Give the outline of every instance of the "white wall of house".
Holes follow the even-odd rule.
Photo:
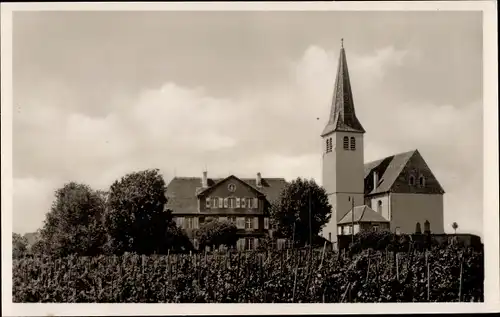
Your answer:
[[[392,215],[391,224],[391,230],[395,230],[396,227],[399,227],[402,233],[411,233],[415,232],[416,223],[420,222],[422,230],[424,232],[424,224],[427,219],[430,223],[430,228],[432,233],[444,233],[444,212],[443,195],[437,194],[408,194],[390,193],[390,209]]]

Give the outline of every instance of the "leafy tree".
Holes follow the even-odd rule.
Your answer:
[[[321,230],[331,217],[331,209],[326,192],[323,188],[316,184],[314,180],[307,180],[300,177],[285,186],[278,199],[272,204],[271,211],[272,222],[276,229],[276,236],[294,239],[297,244],[302,245],[308,243],[310,236],[310,230],[313,237],[318,235]]]
[[[27,239],[19,234],[15,233],[12,233],[12,253],[13,259],[17,259],[22,257],[26,255],[27,251],[27,243],[28,245]]]
[[[182,231],[175,226],[172,217],[172,212],[163,210],[167,200],[165,194],[166,184],[158,169],[151,169],[128,174],[113,183],[108,194],[105,218],[105,224],[108,240],[106,246],[107,253],[121,254],[125,252],[133,252],[142,254],[163,253],[170,249],[190,249],[190,244]]]
[[[417,234],[421,234],[422,232],[420,222],[417,222],[416,225],[415,233]]]
[[[102,217],[104,210],[104,201],[102,195],[92,189],[87,185],[71,182],[66,184],[55,192],[55,198],[50,211],[46,216],[43,228],[40,232],[42,241],[37,244],[35,248],[36,252],[41,252],[56,256],[65,256],[70,254],[85,255],[91,256],[101,253],[101,248],[104,242],[104,230],[102,222]]]
[[[222,245],[229,247],[234,246],[238,240],[237,233],[237,228],[232,222],[228,221],[220,221],[216,219],[211,219],[203,224],[197,232],[197,236],[199,241],[199,249],[202,250],[207,246],[213,246],[218,247]]]
[[[456,230],[457,230],[459,226],[457,226],[459,225],[455,222],[452,223],[452,228],[454,229],[454,233],[456,234]]]

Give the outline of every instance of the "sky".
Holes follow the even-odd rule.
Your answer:
[[[70,181],[85,183],[96,189],[106,189],[116,180],[128,173],[151,168],[159,168],[167,183],[174,176],[200,176],[206,167],[209,177],[224,177],[231,173],[241,177],[254,177],[259,171],[263,177],[313,178],[321,185],[321,132],[328,120],[341,38],[344,42],[357,116],[366,130],[364,155],[366,162],[417,148],[444,188],[445,230],[452,232],[451,223],[457,221],[460,232],[482,235],[483,158],[482,29],[481,12],[345,12],[338,11],[260,12],[96,12],[15,12],[13,16],[13,163],[14,191],[13,232],[32,232],[41,227],[54,198],[54,191]]]

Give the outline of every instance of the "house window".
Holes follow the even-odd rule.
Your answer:
[[[343,139],[343,146],[344,150],[349,150],[349,139],[346,135]]]
[[[264,229],[267,229],[265,230],[269,229],[269,219],[270,218],[266,217],[264,219]]]
[[[375,231],[379,231],[379,226],[377,225],[373,225],[373,230]]]
[[[188,229],[192,229],[193,227],[193,218],[189,217],[187,217],[186,219],[185,217],[184,228]]]
[[[218,208],[219,206],[219,198],[217,197],[213,197],[209,200],[212,202],[212,208]]]
[[[337,233],[338,235],[342,235],[342,227],[337,227]]]
[[[380,200],[378,200],[377,207],[377,212],[381,214],[382,212],[382,201]]]
[[[206,199],[206,208],[210,208],[211,204],[210,198],[208,196]]]
[[[236,217],[234,216],[231,216],[227,217],[227,219],[228,221],[233,223],[236,224]]]
[[[352,234],[352,226],[350,225],[346,228],[348,228],[348,234]]]
[[[193,242],[194,248],[197,249],[199,248],[199,243],[197,239],[194,239]]]
[[[253,205],[253,198],[245,198],[246,204],[246,208],[254,208]]]
[[[244,229],[245,227],[245,218],[243,217],[238,217],[236,220],[236,227],[239,229]]]
[[[413,175],[412,174],[409,178],[409,185],[413,186],[414,184],[415,186],[415,179]]]
[[[240,201],[241,208],[245,208],[246,204],[246,198],[241,198],[241,203]]]
[[[219,221],[221,222],[226,221],[227,218],[225,217],[219,217]]]
[[[181,228],[185,227],[184,226],[184,218],[182,217],[177,217],[176,220],[177,226]]]
[[[249,217],[248,216],[245,220],[245,229],[253,229],[254,225],[253,220],[253,218]]]
[[[228,208],[236,208],[236,199],[233,197],[229,198],[228,199]]]
[[[198,217],[194,217],[193,219],[192,226],[193,224],[193,229],[199,229],[199,221]]]
[[[235,184],[232,184],[232,183],[228,185],[228,189],[230,192],[234,192],[236,189],[236,188]]]
[[[356,142],[354,137],[351,137],[350,142],[350,148],[351,150],[355,150],[356,148]]]
[[[250,238],[245,238],[245,249],[248,250],[253,250],[254,248],[254,238],[252,238],[248,237]]]
[[[425,185],[425,180],[424,176],[420,176],[419,179],[419,185],[422,187],[426,186]]]

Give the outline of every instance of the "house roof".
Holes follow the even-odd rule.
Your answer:
[[[171,209],[175,213],[198,213],[198,200],[197,195],[206,190],[202,188],[202,181],[201,177],[175,177],[170,182],[167,187],[166,195],[168,199],[166,206],[167,209]],[[259,192],[265,195],[266,199],[270,202],[276,200],[279,196],[286,183],[285,179],[281,178],[261,178],[261,187],[256,187],[256,178],[237,178]],[[208,188],[212,188],[223,180],[228,179],[227,178],[208,178],[207,181]]]
[[[363,206],[358,206],[354,207],[354,223],[367,222],[390,222],[378,213],[366,205],[361,205]],[[352,208],[338,223],[339,225],[351,223],[353,221],[352,216]]]
[[[370,162],[364,164],[365,195],[383,194],[390,191],[424,193],[435,193],[444,194],[443,189],[421,156],[417,149],[389,156],[382,159]],[[407,185],[405,170],[418,170],[420,175],[425,175],[427,185],[423,188],[404,186]],[[378,180],[376,188],[373,183],[375,171],[378,175]]]
[[[356,116],[355,111],[352,92],[345,51],[342,44],[340,52],[339,60],[335,84],[335,88],[330,113],[329,120],[322,133],[322,136],[326,135],[332,132],[338,131],[355,132],[364,133],[365,131],[361,124]]]

